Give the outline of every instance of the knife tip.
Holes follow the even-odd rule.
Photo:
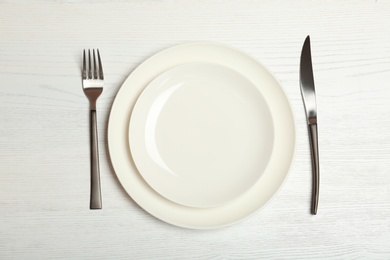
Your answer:
[[[306,37],[305,42],[310,42],[310,35],[306,35],[308,36]]]

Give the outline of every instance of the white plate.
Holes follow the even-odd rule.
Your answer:
[[[281,187],[287,176],[294,156],[296,136],[293,114],[290,104],[281,87],[271,73],[255,60],[238,50],[220,44],[200,43],[190,43],[176,46],[162,51],[146,60],[135,70],[129,76],[120,89],[113,104],[110,115],[108,129],[108,141],[110,156],[113,166],[119,180],[126,191],[138,205],[155,217],[171,224],[183,227],[197,229],[205,229],[226,226],[237,222],[249,216],[265,206]],[[267,166],[260,178],[250,190],[231,202],[219,207],[207,208],[197,208],[184,206],[173,202],[160,195],[149,186],[139,173],[131,157],[128,136],[130,117],[136,101],[140,94],[151,81],[166,71],[177,66],[191,62],[201,62],[218,64],[232,69],[250,81],[261,90],[262,95],[266,101],[272,117],[274,129],[274,140],[272,153]]]
[[[129,135],[129,143],[134,161],[140,173],[150,186],[159,193],[174,202],[191,207],[213,207],[220,206],[238,197],[251,188],[259,178],[265,169],[271,156],[274,138],[272,117],[267,104],[261,93],[261,86],[257,86],[232,69],[217,64],[196,62],[180,65],[161,74],[148,85],[137,101],[131,116]]]

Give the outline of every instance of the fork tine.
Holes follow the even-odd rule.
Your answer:
[[[91,60],[91,56],[89,48],[88,50],[88,66],[89,64],[88,69],[88,79],[92,79],[92,71]]]
[[[93,48],[93,77],[94,79],[98,79],[97,67],[95,55],[95,51]]]
[[[86,65],[85,50],[84,48],[83,53],[83,62],[82,77],[83,79],[87,79]]]
[[[97,49],[98,62],[99,66],[99,79],[103,80],[104,78],[103,72],[102,65],[100,57],[99,49]]]

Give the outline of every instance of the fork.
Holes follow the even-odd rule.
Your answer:
[[[97,65],[95,55],[95,51],[93,48],[93,64],[91,64],[91,54],[89,49],[88,52],[88,64],[87,66],[86,53],[84,49],[83,54],[83,59],[82,80],[83,90],[85,94],[89,100],[90,106],[90,126],[91,148],[90,152],[91,160],[91,179],[90,202],[90,209],[101,209],[102,207],[99,163],[98,140],[97,124],[96,103],[98,98],[101,94],[103,90],[104,83],[104,79],[102,66],[99,51],[97,48],[97,57],[98,63]]]

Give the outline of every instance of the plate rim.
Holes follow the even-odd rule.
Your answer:
[[[290,173],[296,154],[296,147],[297,137],[296,124],[294,112],[291,102],[279,81],[264,65],[254,58],[237,48],[226,45],[225,44],[200,41],[202,42],[192,42],[176,45],[162,50],[149,57],[134,69],[125,80],[119,89],[112,104],[108,120],[108,129],[107,134],[109,157],[111,164],[118,179],[122,186],[133,201],[150,214],[163,221],[176,226],[192,229],[209,229],[218,228],[231,225],[246,219],[262,209],[272,200],[284,185]],[[119,161],[113,155],[120,144],[114,141],[115,133],[113,124],[122,124],[117,122],[115,113],[118,109],[117,106],[126,90],[137,96],[133,97],[135,101],[147,85],[143,85],[142,90],[132,90],[131,81],[137,81],[136,77],[148,66],[154,69],[160,69],[160,72],[155,71],[156,76],[152,77],[149,82],[158,75],[175,66],[169,66],[166,62],[163,69],[152,63],[165,55],[179,52],[184,50],[188,51],[195,46],[198,48],[216,48],[222,51],[222,49],[236,55],[240,56],[249,63],[253,63],[254,66],[259,67],[278,85],[279,98],[283,99],[286,110],[288,114],[289,124],[292,128],[288,130],[290,138],[289,142],[291,146],[289,151],[288,164],[277,180],[277,184],[274,190],[265,200],[261,205],[257,202],[253,210],[244,213],[239,216],[234,215],[231,220],[221,222],[217,221],[209,220],[209,222],[203,220],[193,221],[173,220],[172,217],[162,213],[167,206],[171,212],[176,211],[186,214],[185,211],[190,210],[193,217],[200,217],[210,213],[204,212],[212,209],[204,209],[195,211],[184,206],[184,209],[177,209],[177,205],[173,205],[164,198],[157,194],[150,187],[145,194],[150,197],[146,200],[130,188],[141,189],[136,185],[147,185],[141,176],[137,176],[143,180],[133,179],[136,183],[126,183],[125,179],[130,177],[121,171],[121,166],[130,169],[135,167],[131,157],[127,156],[127,162]],[[228,206],[218,207],[217,210],[224,212],[228,212],[233,207],[231,202]],[[129,114],[125,124],[127,128],[120,130],[128,134],[128,124],[133,107],[133,105],[128,112]],[[128,140],[126,137],[126,149],[122,145],[121,150],[129,152]],[[184,63],[180,61],[183,57],[177,58],[175,62],[179,64]],[[156,201],[153,205],[147,200],[151,198]],[[124,136],[118,135],[122,140]],[[253,193],[253,187],[250,193]],[[244,197],[248,197],[245,193]]]

